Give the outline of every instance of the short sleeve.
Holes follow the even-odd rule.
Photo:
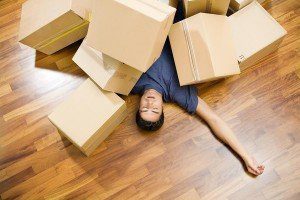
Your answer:
[[[176,103],[181,107],[187,111],[188,113],[193,114],[197,111],[196,110],[198,103],[197,91],[196,87],[192,86],[179,86],[171,93],[171,97],[173,102]]]
[[[143,74],[131,91],[131,94],[138,94],[142,95],[143,94],[145,90],[150,89],[154,89],[158,92],[162,94],[163,94],[163,90],[161,86],[151,77],[146,73],[143,73]]]

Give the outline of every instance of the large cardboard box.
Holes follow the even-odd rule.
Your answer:
[[[143,72],[146,72],[149,67],[153,64],[160,55],[171,25],[172,25],[176,9],[164,3],[158,1],[140,0],[102,0],[100,1],[94,1],[93,10],[94,8],[93,16],[86,39],[88,45],[95,49]]]
[[[227,12],[229,6],[230,0],[183,0],[183,2],[184,14],[186,18],[192,16],[201,12],[204,13],[210,13],[214,14],[225,15]]]
[[[22,5],[22,9],[19,34],[19,42],[31,47],[39,51],[49,55],[79,40],[86,36],[89,24],[88,20],[91,12],[91,0],[28,0]]]
[[[94,82],[98,84],[102,89],[125,95],[128,95],[142,74],[143,73],[123,63],[90,47],[86,44],[85,40],[84,40],[74,56],[73,61],[94,80]]]
[[[171,28],[169,35],[172,50],[179,79],[180,85],[186,85],[209,81],[228,76],[240,73],[233,42],[231,27],[226,16],[202,13],[200,13],[174,24]]]
[[[90,155],[99,145],[103,141],[107,138],[120,123],[125,119],[127,112],[126,105],[124,101],[114,93],[101,90],[94,82],[88,79],[60,105],[48,116],[50,121],[56,126],[60,133],[67,138],[86,155]]]
[[[230,8],[234,10],[235,11],[242,9],[244,7],[254,1],[255,0],[230,0]],[[259,0],[256,2],[262,3],[266,0]]]
[[[255,1],[250,4],[234,14],[229,17],[230,24],[232,25],[234,39],[233,41],[235,45],[237,54],[236,56],[239,62],[240,68],[244,69],[258,62],[259,60],[277,49],[287,32],[258,2]]]

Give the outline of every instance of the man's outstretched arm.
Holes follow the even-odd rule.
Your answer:
[[[210,127],[216,136],[231,147],[244,161],[249,172],[256,175],[261,175],[259,174],[263,173],[264,167],[263,165],[258,165],[255,159],[249,155],[245,149],[242,145],[238,140],[229,126],[215,113],[212,110],[199,96],[198,99],[198,103],[196,111],[197,115],[198,115],[207,122]]]

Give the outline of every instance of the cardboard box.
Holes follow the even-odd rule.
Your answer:
[[[81,69],[87,73],[94,82],[98,84],[101,88],[105,90],[114,92],[125,95],[128,95],[142,74],[143,73],[131,67],[96,50],[88,46],[84,40],[72,59]]]
[[[67,138],[86,155],[90,155],[99,145],[103,141],[107,138],[120,123],[125,119],[127,112],[126,105],[124,101],[114,93],[101,90],[101,89],[89,79],[88,79],[60,105],[48,116],[50,121],[56,126],[60,133]]]
[[[236,59],[236,55],[232,36],[231,27],[226,16],[202,13],[200,13],[174,24],[171,28],[169,35],[172,50],[179,79],[180,85],[186,85],[209,81],[228,76],[240,73],[238,63]]]
[[[178,0],[157,0],[171,6],[175,8],[177,8],[178,4]]]
[[[234,40],[233,40],[236,48],[237,58],[239,62],[241,70],[245,68],[255,64],[262,58],[269,54],[277,49],[287,32],[258,2],[255,1],[250,4],[234,14],[229,17],[230,24],[232,25]]]
[[[88,45],[95,49],[143,72],[146,72],[149,67],[153,64],[160,55],[171,25],[172,25],[176,9],[163,3],[158,1],[140,0],[129,0],[125,1],[119,0],[103,0],[99,1],[94,1],[93,10],[94,8],[93,16],[86,39]]]
[[[79,40],[86,36],[89,24],[88,20],[91,10],[91,0],[28,0],[22,5],[22,9],[19,34],[19,42],[35,49],[49,55]]]
[[[254,1],[255,0],[230,0],[230,8],[234,10],[235,11],[242,9],[244,7]],[[266,0],[259,0],[256,2],[262,3]]]
[[[184,14],[186,18],[192,16],[201,12],[202,13],[209,13],[222,15],[226,15],[227,11],[229,6],[230,0],[183,0],[183,2]]]

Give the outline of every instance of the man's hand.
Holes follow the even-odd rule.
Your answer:
[[[255,175],[259,175],[263,173],[264,169],[264,165],[258,165],[258,164],[254,158],[250,156],[243,146],[238,140],[231,129],[220,117],[216,115],[204,101],[199,97],[198,98],[198,105],[196,111],[196,113],[206,121],[209,125],[213,131],[215,135],[225,143],[229,145],[244,161],[249,172]]]
[[[255,159],[256,158],[250,157],[249,159],[245,159],[244,161],[246,165],[248,171],[253,174],[255,175],[259,175],[263,173],[265,166],[261,164],[259,165]]]

